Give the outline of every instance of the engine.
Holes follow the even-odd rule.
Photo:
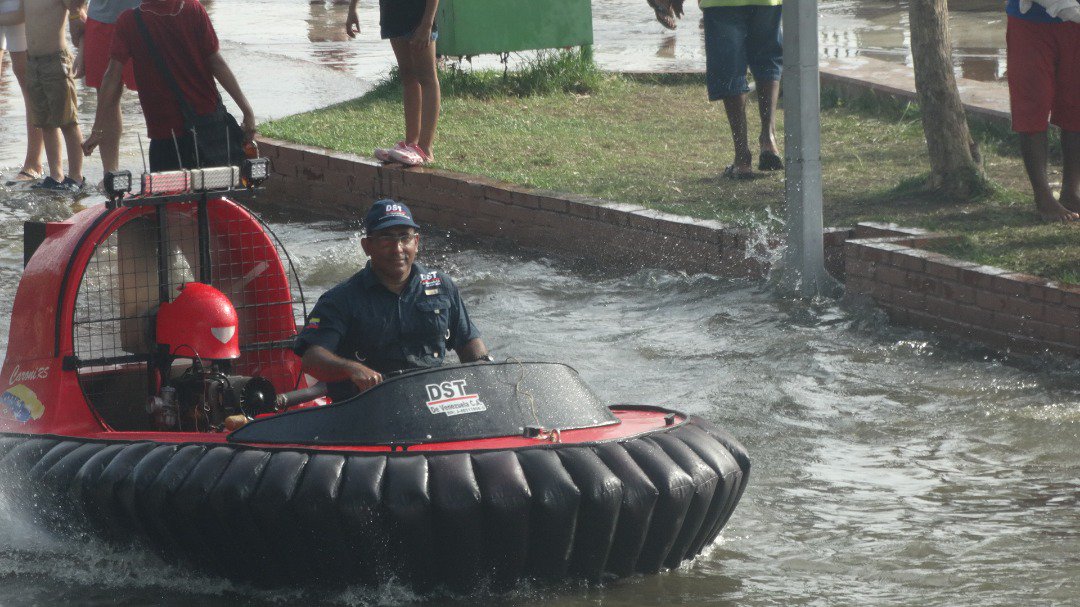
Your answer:
[[[227,362],[214,361],[206,366],[197,358],[193,364],[162,387],[159,394],[149,399],[147,409],[153,427],[158,431],[219,432],[228,429],[237,422],[226,423],[228,419],[241,416],[243,421],[278,410],[278,396],[272,382],[259,376],[241,376],[227,374]]]

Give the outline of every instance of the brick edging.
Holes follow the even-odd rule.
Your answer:
[[[704,272],[733,277],[762,278],[768,269],[765,252],[777,243],[756,243],[745,230],[716,222],[660,212],[643,207],[576,195],[523,187],[489,178],[430,168],[403,168],[348,153],[260,138],[260,151],[272,160],[274,174],[259,204],[295,207],[295,201],[304,201],[304,209],[319,216],[360,218],[374,199],[388,197],[407,202],[419,222],[444,229],[457,230],[480,236],[505,239],[523,247],[591,258],[603,263],[643,264],[690,272]]]
[[[602,263],[646,265],[691,272],[760,279],[769,272],[768,250],[778,245],[777,239],[761,242],[741,228],[599,199],[524,187],[478,176],[427,168],[405,169],[348,153],[260,138],[260,149],[273,160],[274,176],[258,204],[296,208],[296,201],[303,201],[305,211],[326,217],[360,219],[374,200],[387,196],[406,202],[423,224],[511,242],[517,246],[593,259]],[[1080,286],[1060,285],[1040,278],[962,261],[921,249],[931,242],[956,237],[882,224],[864,223],[853,229],[827,229],[824,235],[826,264],[832,274],[846,281],[848,297],[869,297],[886,310],[894,321],[953,334],[999,348],[1031,352],[1050,350],[1080,358]]]
[[[846,297],[868,297],[885,310],[893,321],[952,334],[996,348],[1028,353],[1049,351],[1080,358],[1080,286],[1061,284],[1035,276],[959,260],[922,248],[933,242],[957,237],[883,224],[865,223],[856,228],[854,237],[845,243]]]

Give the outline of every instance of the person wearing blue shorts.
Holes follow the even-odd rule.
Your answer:
[[[376,148],[374,154],[377,159],[412,166],[427,164],[433,161],[433,144],[441,103],[440,87],[436,67],[435,41],[438,37],[435,22],[438,0],[379,0],[381,39],[389,39],[396,58],[403,87],[405,126],[405,138],[392,148]],[[354,37],[359,33],[358,0],[350,0],[346,25],[347,36]]]
[[[746,113],[747,94],[750,90],[747,79],[748,67],[754,78],[761,122],[758,170],[779,170],[784,167],[778,151],[775,133],[775,109],[778,103],[782,65],[781,0],[698,0],[703,12],[706,58],[706,76],[709,101],[722,100],[732,132],[735,151],[734,163],[727,167],[724,174],[733,179],[749,179],[754,177],[751,152],[748,139]]]

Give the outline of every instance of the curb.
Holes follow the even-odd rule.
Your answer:
[[[362,217],[373,200],[388,197],[408,203],[418,221],[437,227],[506,241],[516,246],[591,258],[606,264],[647,264],[678,271],[711,273],[729,277],[762,279],[768,271],[767,253],[779,244],[778,240],[759,242],[746,230],[711,221],[665,213],[638,206],[510,184],[484,177],[422,167],[407,169],[360,156],[259,137],[260,148],[273,164],[274,177],[259,205],[296,209],[296,201],[305,201],[305,210],[324,217]],[[838,271],[843,262],[836,257],[834,263]]]
[[[295,210],[298,200],[312,214],[340,219],[361,217],[373,200],[388,196],[408,203],[418,220],[439,228],[503,240],[515,246],[593,259],[603,264],[656,266],[672,270],[760,280],[769,273],[769,253],[781,244],[778,238],[761,239],[741,228],[588,197],[523,187],[479,176],[427,168],[405,168],[350,154],[260,137],[260,148],[273,162],[274,179],[259,205]],[[883,224],[861,223],[855,229],[829,228],[824,233],[826,267],[847,286],[847,298],[869,298],[885,310],[894,322],[952,334],[996,348],[1028,353],[1054,352],[1080,358],[1080,285],[1062,285],[1033,276],[955,259],[923,249],[930,243],[958,237]]]
[[[845,243],[846,298],[868,297],[885,310],[892,321],[938,332],[945,332],[999,349],[1031,354],[1048,351],[1080,358],[1080,285],[1065,285],[1027,274],[955,259],[923,248],[931,243],[955,240],[956,236],[932,233],[888,224],[864,223],[856,226],[855,237]]]

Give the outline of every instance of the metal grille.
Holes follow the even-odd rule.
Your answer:
[[[147,395],[159,387],[149,385],[152,377],[150,362],[155,353],[154,324],[159,301],[173,301],[179,294],[178,286],[193,281],[205,281],[229,296],[238,314],[241,357],[233,363],[233,374],[265,376],[280,393],[296,388],[299,366],[290,349],[297,325],[306,313],[301,288],[288,256],[274,235],[249,212],[233,203],[209,201],[201,218],[198,203],[181,203],[160,207],[144,207],[127,212],[140,216],[124,220],[97,245],[80,283],[73,321],[74,354],[78,362],[80,383],[89,401],[114,429],[138,429],[147,422],[143,408]],[[200,221],[205,221],[206,239],[200,242]]]

